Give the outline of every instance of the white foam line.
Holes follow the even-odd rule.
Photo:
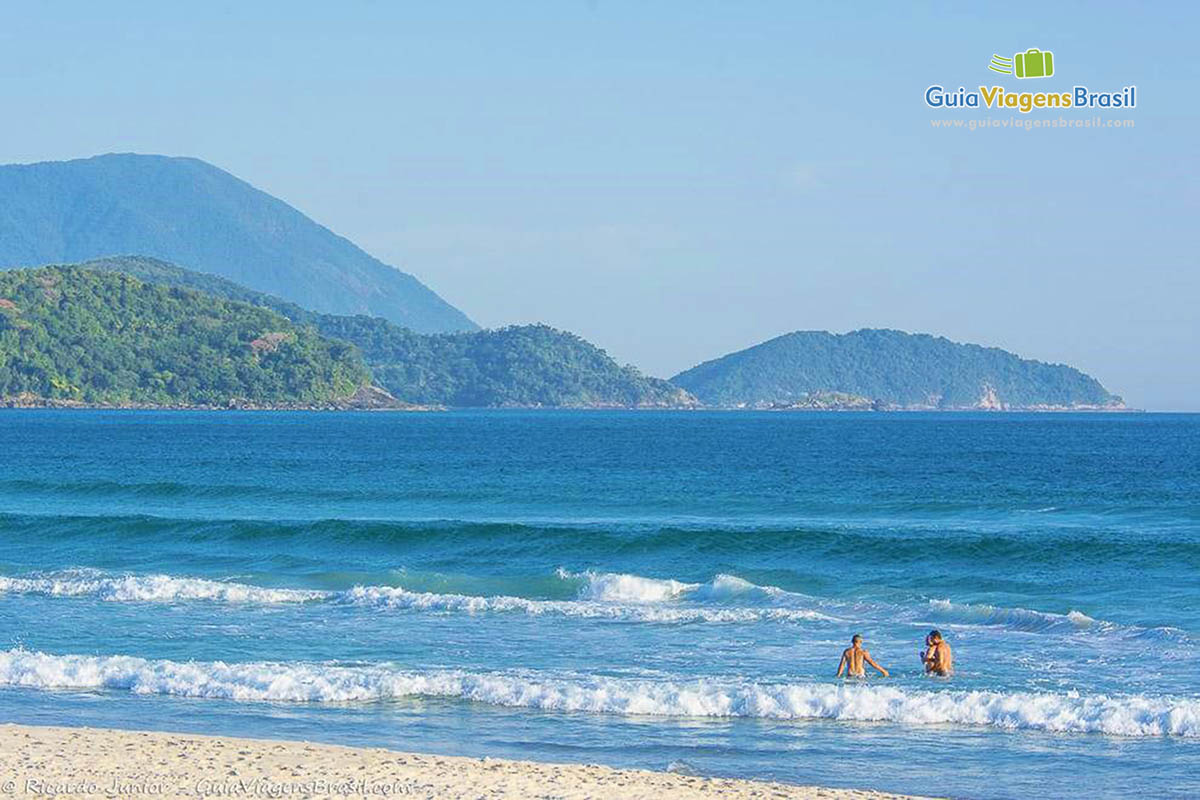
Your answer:
[[[407,671],[386,665],[346,666],[331,664],[262,662],[240,663],[151,660],[128,656],[57,655],[19,650],[0,651],[0,684],[38,689],[104,689],[136,693],[247,701],[339,702],[382,700],[415,696],[451,698],[502,706],[564,712],[689,717],[743,717],[788,720],[819,719],[884,722],[912,725],[952,724],[1007,729],[1101,734],[1135,737],[1200,737],[1200,700],[1192,698],[946,690],[907,690],[891,686],[810,683],[782,684],[706,681],[649,681],[591,676],[548,676],[533,672],[475,673],[455,670]]]
[[[113,602],[160,602],[206,601],[233,604],[281,604],[320,602],[386,609],[475,614],[513,612],[665,624],[840,621],[855,619],[924,624],[923,611],[931,612],[945,624],[980,625],[1031,633],[1055,631],[1158,637],[1186,641],[1190,636],[1176,628],[1120,625],[1093,618],[1076,610],[1061,614],[1027,609],[955,603],[947,599],[931,600],[921,608],[879,604],[867,605],[821,599],[753,583],[734,576],[720,574],[707,583],[691,583],[626,574],[558,571],[559,579],[578,584],[576,600],[545,600],[503,595],[485,596],[414,591],[393,586],[358,586],[342,591],[261,587],[237,582],[165,575],[112,575],[89,569],[76,569],[19,577],[0,576],[0,594],[36,594],[58,597],[90,597]]]
[[[619,592],[580,590],[581,600],[564,601],[531,599],[509,596],[478,596],[448,593],[416,592],[397,587],[379,586],[358,586],[340,592],[260,587],[239,583],[163,575],[127,576],[108,576],[88,570],[74,570],[52,575],[33,577],[0,577],[0,593],[31,594],[59,597],[90,597],[113,602],[155,602],[164,603],[199,600],[237,604],[282,604],[320,601],[357,606],[421,611],[466,613],[515,612],[538,615],[545,614],[654,623],[740,623],[760,621],[820,621],[834,618],[810,609],[782,608],[709,607],[644,600],[621,600]]]
[[[60,597],[91,597],[114,602],[171,602],[187,600],[203,600],[230,603],[269,604],[307,602],[329,598],[330,593],[315,590],[275,589],[239,583],[163,575],[145,575],[107,576],[87,570],[73,570],[62,573],[37,577],[0,577],[0,593],[33,594]]]

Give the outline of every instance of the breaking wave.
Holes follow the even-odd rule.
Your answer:
[[[954,622],[1004,627],[1031,632],[1062,630],[1112,629],[1118,627],[1111,623],[1099,621],[1077,610],[1070,610],[1065,615],[1022,608],[1007,608],[984,604],[960,604],[943,599],[930,601],[930,610],[935,617],[943,617]]]
[[[0,576],[0,594],[31,594],[60,597],[90,597],[113,602],[170,602],[200,600],[240,604],[267,604],[307,602],[326,598],[329,593],[315,590],[277,589],[232,582],[157,574],[151,575],[125,575],[113,576],[90,570],[69,570],[61,572],[29,577],[14,577]]]
[[[778,684],[730,681],[651,681],[583,675],[549,676],[534,672],[479,673],[454,670],[408,671],[385,665],[262,662],[240,663],[151,660],[128,656],[57,655],[21,650],[0,651],[0,685],[38,689],[85,689],[243,701],[330,702],[374,701],[410,697],[440,697],[493,705],[563,712],[686,717],[740,717],[782,720],[827,720],[925,725],[949,724],[1007,729],[1099,734],[1133,737],[1200,737],[1200,700],[1174,697],[1086,695],[1074,693],[908,690],[891,686],[810,683]]]
[[[733,593],[723,587],[750,583],[722,575],[709,584],[687,584],[628,575],[594,575],[574,576],[564,572],[559,577],[579,584],[576,600],[533,599],[507,595],[486,596],[420,591],[391,586],[357,586],[339,591],[260,587],[241,583],[164,575],[109,575],[89,570],[69,570],[64,572],[24,577],[0,577],[0,594],[32,594],[61,597],[86,597],[115,602],[162,602],[209,601],[236,604],[279,604],[319,602],[372,608],[459,613],[517,612],[657,623],[788,621],[818,621],[835,619],[827,614],[806,608],[723,606],[671,602],[695,593],[700,598]]]
[[[906,605],[825,599],[758,584],[724,573],[705,583],[694,583],[620,573],[556,571],[556,590],[569,599],[549,599],[508,594],[479,594],[468,591],[428,591],[392,585],[357,585],[340,590],[265,587],[232,581],[165,575],[115,575],[85,568],[22,576],[0,576],[0,594],[27,594],[57,597],[87,597],[106,601],[165,603],[197,601],[253,605],[320,603],[378,609],[442,613],[523,613],[653,623],[843,622],[863,619],[896,623],[984,626],[1029,633],[1077,633],[1190,642],[1189,634],[1176,628],[1123,625],[1094,618],[1076,610],[1061,613],[979,604],[956,603],[944,598]]]

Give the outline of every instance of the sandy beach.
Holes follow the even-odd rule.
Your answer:
[[[902,796],[872,791],[819,788],[743,780],[714,779],[640,770],[620,770],[596,765],[562,764],[413,754],[377,748],[354,748],[311,743],[88,728],[40,727],[5,724],[0,727],[0,791],[4,796],[117,797],[293,797],[536,798],[789,798],[799,800],[883,800]]]

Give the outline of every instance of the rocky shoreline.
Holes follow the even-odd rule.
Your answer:
[[[619,410],[654,411],[758,411],[859,412],[870,411],[896,413],[949,412],[961,413],[986,411],[990,413],[1141,413],[1142,410],[1119,405],[1098,406],[1094,405],[1060,406],[1055,405],[938,407],[934,406],[898,406],[856,395],[841,393],[821,393],[789,403],[758,404],[743,406],[706,406],[692,403],[676,405],[658,404],[624,405],[602,403],[555,406],[533,405],[509,405],[493,407],[498,410],[531,410],[596,411]],[[136,402],[118,403],[97,403],[57,398],[46,398],[28,394],[0,397],[0,408],[25,409],[226,411],[394,411],[427,412],[451,410],[448,406],[410,403],[398,399],[378,386],[360,387],[355,394],[338,402],[265,404],[233,399],[223,405],[175,403],[161,404]]]
[[[114,403],[100,403],[58,398],[47,398],[28,394],[0,397],[0,407],[16,409],[135,410],[212,411],[345,411],[358,410],[381,411],[445,411],[445,406],[413,404],[398,400],[381,388],[373,387],[362,387],[351,396],[340,401],[324,403],[283,403],[271,404],[232,399],[225,404],[153,403],[136,402]]]

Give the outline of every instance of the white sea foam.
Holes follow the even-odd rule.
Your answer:
[[[582,582],[578,592],[580,598],[613,602],[660,603],[682,600],[713,602],[727,602],[732,600],[779,603],[810,604],[815,599],[799,594],[785,591],[776,587],[758,585],[736,576],[719,574],[707,583],[688,583],[671,579],[649,578],[631,574],[590,572],[573,573],[560,569],[557,574],[563,579]]]
[[[92,569],[75,569],[13,577],[0,576],[0,594],[31,594],[60,597],[87,597],[114,602],[176,602],[199,601],[254,605],[325,603],[399,610],[466,614],[503,613],[544,614],[653,623],[749,623],[759,621],[820,621],[871,620],[914,623],[927,621],[926,613],[944,624],[981,625],[1026,632],[1088,632],[1096,634],[1190,641],[1187,633],[1171,627],[1137,627],[1098,620],[1074,609],[1065,614],[937,599],[919,607],[822,599],[754,583],[723,573],[704,584],[618,573],[557,571],[560,578],[575,586],[576,600],[533,599],[516,596],[426,592],[391,586],[358,586],[340,591],[265,587],[231,581],[164,575],[115,575]]]
[[[734,599],[769,600],[777,600],[787,597],[808,599],[801,595],[786,592],[776,587],[758,585],[739,577],[726,574],[720,574],[708,583],[699,585],[692,591],[692,596],[699,599],[722,601]]]
[[[276,589],[231,582],[156,574],[111,576],[89,570],[72,570],[61,573],[35,577],[0,577],[0,593],[77,597],[90,597],[117,602],[171,602],[189,600],[202,600],[231,603],[268,604],[306,602],[327,598],[328,592],[293,589]]]
[[[980,625],[1033,633],[1068,633],[1085,632],[1089,634],[1190,644],[1193,640],[1189,633],[1174,626],[1142,626],[1123,624],[1097,619],[1075,609],[1063,614],[1020,608],[1008,608],[982,604],[970,604],[954,603],[948,600],[931,600],[928,605],[936,617],[946,620],[948,624]]]
[[[767,620],[785,621],[830,620],[826,614],[806,609],[760,608],[725,608],[682,605],[583,600],[568,601],[531,599],[509,596],[477,596],[409,591],[398,587],[356,587],[342,594],[341,600],[359,605],[432,611],[477,613],[494,612],[520,612],[536,615],[546,614],[643,622],[672,623],[707,622],[734,623]]]
[[[579,591],[580,599],[613,602],[640,603],[660,603],[678,599],[696,589],[698,584],[685,583],[671,579],[659,579],[619,573],[584,573],[578,576],[560,569],[559,576],[566,578],[581,578],[585,581]]]
[[[546,600],[507,596],[481,596],[450,593],[417,592],[390,586],[358,586],[342,591],[330,591],[260,587],[242,583],[163,575],[133,575],[113,576],[90,570],[73,570],[32,577],[0,577],[0,593],[92,598],[114,602],[152,602],[167,603],[199,600],[235,604],[277,604],[322,602],[371,608],[471,614],[513,612],[537,615],[545,614],[654,623],[742,623],[766,620],[777,621],[829,620],[833,618],[814,610],[799,608],[715,607],[643,599],[629,600],[629,596],[645,598],[654,591],[638,592],[638,582],[673,584],[678,582],[620,576],[630,581],[608,581],[601,575],[594,590],[585,585],[578,600]],[[627,588],[610,591],[602,587],[622,584]],[[672,597],[665,588],[662,597]]]
[[[386,665],[355,666],[309,663],[276,663],[179,662],[123,656],[56,655],[20,650],[0,651],[0,684],[38,689],[104,689],[130,692],[247,701],[345,702],[412,697],[442,697],[496,705],[564,712],[691,717],[744,717],[789,720],[819,719],[886,722],[914,725],[952,724],[1010,729],[1134,736],[1200,737],[1200,700],[1192,698],[946,690],[908,690],[894,686],[809,683],[785,684],[706,681],[649,681],[593,676],[553,676],[532,672],[474,673],[455,670],[409,671]]]
[[[929,601],[933,611],[954,621],[999,626],[1028,631],[1042,631],[1050,629],[1075,629],[1079,630],[1111,625],[1100,621],[1076,610],[1070,610],[1066,615],[1021,608],[1007,608],[984,604],[968,604],[954,603],[947,599]]]

